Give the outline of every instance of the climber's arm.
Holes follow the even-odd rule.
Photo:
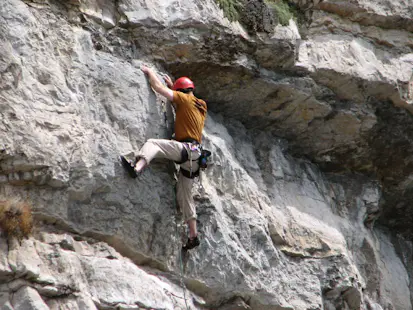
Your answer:
[[[167,87],[160,81],[155,73],[152,69],[147,67],[143,65],[140,69],[148,76],[150,84],[154,91],[165,97],[172,102],[173,100],[173,91]]]
[[[173,89],[173,83],[171,78],[166,74],[165,75],[164,73],[163,78],[166,84],[169,89]],[[173,102],[173,100],[168,101],[170,102],[174,109],[175,111],[177,107],[176,105],[177,104]]]

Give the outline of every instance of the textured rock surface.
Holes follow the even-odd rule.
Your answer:
[[[306,25],[275,26],[273,33],[248,34],[239,23],[229,23],[213,1],[113,1],[105,0],[39,1],[3,0],[0,4],[0,201],[15,196],[31,201],[38,222],[33,237],[20,243],[0,237],[0,300],[2,309],[291,309],[412,309],[412,243],[395,232],[410,238],[412,214],[409,210],[411,139],[408,83],[411,79],[413,67],[411,1],[390,4],[365,1],[299,1],[299,6],[308,11]],[[156,67],[159,73],[186,74],[195,80],[198,94],[207,100],[211,111],[204,134],[206,147],[213,152],[213,163],[202,177],[203,188],[195,191],[202,242],[199,248],[181,257],[186,291],[180,285],[181,228],[174,200],[172,166],[157,160],[137,181],[129,179],[118,162],[118,154],[139,148],[147,138],[169,138],[173,114],[153,92],[139,67],[142,62]],[[374,225],[379,220],[388,227]],[[302,27],[308,28],[301,39]]]
[[[77,236],[76,240],[69,234],[43,233],[37,235],[38,239],[26,241],[17,246],[19,254],[18,263],[25,271],[20,273],[15,271],[16,278],[8,283],[3,285],[1,289],[8,288],[12,293],[11,304],[14,309],[139,309],[139,307],[146,309],[176,309],[184,307],[184,293],[178,283],[173,283],[163,276],[138,267],[131,261],[123,257],[105,243],[83,240]],[[32,265],[38,266],[35,274],[29,272]],[[2,303],[2,308],[9,302],[6,298]],[[16,249],[11,248],[10,252]]]

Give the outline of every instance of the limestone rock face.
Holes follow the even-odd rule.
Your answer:
[[[410,104],[413,60],[412,1],[293,1],[307,19],[299,26],[292,19],[288,27],[267,23],[264,32],[250,33],[241,24],[229,22],[213,0],[180,1],[94,0],[1,0],[0,11],[0,202],[17,197],[31,203],[37,223],[31,238],[20,240],[0,235],[0,308],[13,310],[40,309],[112,310],[119,309],[288,309],[293,310],[316,309],[412,309],[413,287],[410,198],[413,194],[411,184],[412,132]],[[152,66],[159,74],[188,75],[195,81],[197,95],[208,102],[209,113],[204,134],[204,147],[212,151],[212,162],[193,191],[197,206],[201,246],[185,254],[180,251],[185,232],[175,201],[173,164],[157,159],[138,179],[129,179],[118,159],[119,154],[137,150],[149,138],[170,138],[173,127],[173,112],[164,99],[154,94],[140,67],[143,63]]]

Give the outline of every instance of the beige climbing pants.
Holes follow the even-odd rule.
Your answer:
[[[181,153],[184,147],[186,148],[190,159],[192,156],[192,161],[188,161],[180,165],[184,170],[196,172],[199,168],[198,159],[200,155],[198,150],[194,149],[192,143],[184,143],[173,140],[161,139],[149,139],[143,146],[137,154],[137,156],[143,158],[148,165],[155,158],[163,158],[179,162],[181,161]],[[192,189],[194,180],[186,177],[179,171],[177,186],[176,190],[177,202],[185,220],[186,221],[197,218],[195,205],[192,193]]]

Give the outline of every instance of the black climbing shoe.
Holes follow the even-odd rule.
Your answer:
[[[132,162],[128,160],[123,156],[120,156],[121,161],[122,165],[128,173],[130,177],[135,178],[138,176],[137,173],[134,168],[135,168],[136,163]]]
[[[188,240],[186,244],[187,245],[185,245],[181,248],[186,251],[194,248],[198,246],[199,246],[200,242],[198,236],[196,236],[196,237],[192,239],[188,238]]]

